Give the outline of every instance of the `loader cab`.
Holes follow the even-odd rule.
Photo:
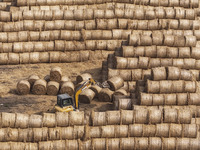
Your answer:
[[[61,107],[62,108],[68,106],[73,106],[73,101],[72,97],[67,94],[61,94],[57,96],[57,105]]]

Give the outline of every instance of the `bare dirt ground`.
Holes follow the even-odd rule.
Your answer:
[[[101,60],[98,61],[93,61],[74,63],[66,63],[60,64],[62,63],[50,64],[36,64],[16,65],[12,65],[0,66],[0,111],[3,112],[29,113],[27,114],[35,113],[40,114],[44,112],[54,112],[54,106],[56,103],[56,96],[51,96],[45,95],[39,96],[30,94],[28,95],[18,95],[16,89],[17,82],[22,79],[27,79],[30,75],[35,74],[39,75],[40,78],[44,78],[45,76],[49,74],[51,67],[58,66],[62,68],[63,74],[68,76],[72,81],[75,81],[77,75],[86,72],[91,73],[94,79],[101,82]],[[112,104],[108,103],[98,102],[98,100],[94,100],[91,104],[80,104],[80,110],[88,110],[103,111],[112,109]]]

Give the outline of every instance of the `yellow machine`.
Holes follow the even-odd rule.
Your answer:
[[[82,84],[76,91],[74,97],[74,101],[72,97],[67,94],[62,94],[57,96],[57,105],[55,105],[55,110],[61,112],[77,111],[79,108],[79,96],[82,91],[86,89],[92,85],[97,84],[91,77],[90,79]]]

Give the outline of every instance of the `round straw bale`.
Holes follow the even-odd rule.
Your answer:
[[[24,114],[16,113],[16,118],[15,127],[18,128],[27,128],[29,124],[29,115],[28,114]]]
[[[172,35],[164,35],[164,45],[167,46],[173,46],[174,44],[175,37]]]
[[[67,149],[79,149],[79,147],[78,140],[66,140],[65,147]]]
[[[127,110],[131,110],[132,108],[132,100],[129,98],[122,98],[118,100],[118,107],[119,111],[121,109]]]
[[[107,102],[111,102],[112,100],[112,96],[114,92],[107,88],[103,88],[98,95],[98,99],[101,101]]]
[[[190,124],[191,122],[192,115],[190,109],[179,109],[178,112],[178,120],[180,124]]]
[[[60,128],[49,128],[48,132],[49,136],[49,140],[59,140],[61,135],[60,130]]]
[[[156,137],[169,137],[169,124],[156,124]]]
[[[113,125],[108,125],[106,126],[102,126],[101,129],[101,137],[104,138],[114,138],[115,136],[115,126]]]
[[[168,80],[176,80],[180,79],[181,70],[177,67],[167,67]]]
[[[161,59],[159,58],[151,58],[149,61],[149,66],[147,67],[151,68],[160,67],[161,65]]]
[[[119,148],[120,146],[120,139],[107,139],[106,143],[107,141],[107,148],[111,150],[114,150]]]
[[[140,8],[141,9],[135,9],[133,13],[134,15],[134,19],[142,20],[145,19],[145,10]]]
[[[137,69],[138,67],[138,58],[127,58],[127,69]]]
[[[53,81],[60,82],[60,81],[62,77],[62,71],[60,67],[55,67],[51,69],[50,74],[50,80]]]
[[[185,9],[183,9],[179,8],[174,11],[176,11],[175,15],[176,13],[175,18],[176,19],[184,19],[185,17]]]
[[[156,81],[162,80],[166,80],[167,76],[166,70],[165,67],[160,67],[156,68],[153,68],[152,70],[153,80]]]
[[[81,103],[91,103],[91,102],[93,99],[95,95],[95,92],[94,91],[90,89],[88,89],[84,90],[79,96],[79,99]]]
[[[178,93],[177,96],[177,105],[186,105],[190,102],[188,102],[188,97],[187,93]]]
[[[130,124],[129,127],[129,136],[132,137],[142,137],[143,135],[143,125],[141,124]]]
[[[92,74],[86,73],[79,75],[76,77],[76,82],[77,84],[83,81],[88,80],[93,77],[90,75]]]
[[[186,42],[185,39],[185,37],[183,36],[174,36],[174,45],[172,46],[179,47],[184,47]]]
[[[59,83],[54,81],[50,81],[49,83],[48,81],[47,88],[47,94],[50,95],[57,95],[59,90]]]
[[[82,111],[78,112],[74,111],[71,111],[69,114],[69,124],[73,126],[74,125],[83,125],[84,121],[84,112]]]
[[[199,105],[200,101],[199,103],[200,98],[200,94],[198,93],[189,93],[188,102],[189,105]]]
[[[142,80],[142,69],[135,69],[131,71],[132,77],[132,81]]]
[[[173,91],[172,86],[173,81],[172,83],[172,81],[162,80],[163,81],[159,81],[160,85],[160,93],[171,93]]]
[[[46,90],[46,88],[47,84],[45,80],[39,79],[40,80],[36,80],[33,86],[32,90],[33,94],[40,95],[45,95],[46,93],[47,88]]]
[[[1,122],[2,126],[1,124],[2,128],[9,127],[13,128],[15,126],[16,116],[14,113],[10,113],[2,112],[1,115]]]
[[[167,8],[166,10],[165,8],[166,18],[169,19],[174,19],[175,17],[175,9],[171,8]]]
[[[70,127],[64,127],[60,128],[61,135],[61,139],[64,140],[69,139],[70,140],[74,139],[74,127],[68,126]]]
[[[155,81],[147,80],[147,92],[150,93],[159,93],[160,91],[160,85],[159,81]]]
[[[38,75],[32,74],[34,75],[30,75],[28,79],[28,83],[29,82],[32,87],[33,85],[34,84],[36,80],[40,79]]]
[[[66,93],[70,95],[71,97],[73,94],[75,89],[73,88],[75,88],[73,83],[71,81],[67,81],[65,82],[61,85],[60,92],[62,94]]]
[[[106,139],[104,138],[95,138],[97,139],[92,139],[92,147],[93,149],[97,149],[101,150],[106,149]]]
[[[190,70],[181,69],[181,73],[180,78],[182,80],[191,81],[193,77],[193,76]]]
[[[189,47],[180,47],[179,50],[179,58],[190,58],[190,51],[191,51]]]
[[[197,42],[196,36],[190,35],[186,36],[185,37],[185,42],[186,40],[185,44],[186,48],[187,46],[190,47],[195,47]]]
[[[10,141],[17,142],[18,138],[18,129],[15,129],[7,128],[6,133],[7,131],[6,137],[6,141]]]
[[[156,132],[156,130],[155,125],[143,125],[143,137],[154,137]]]
[[[199,70],[190,70],[192,74],[194,80],[199,81],[200,77],[199,76]]]
[[[176,149],[176,138],[165,138],[162,140],[163,142],[162,141],[163,149],[170,150]]]
[[[183,150],[190,149],[189,145],[190,147],[190,139],[188,138],[177,138],[176,144],[177,146],[176,145],[177,149]]]
[[[150,137],[149,140],[149,149],[152,150],[161,150],[162,148],[162,139],[157,137]]]
[[[120,89],[116,91],[115,91],[114,95],[128,95],[127,91],[126,90],[121,88],[122,89]]]
[[[121,149],[131,149],[135,147],[135,145],[134,138],[121,138],[120,141],[120,145]]]
[[[116,125],[120,124],[121,117],[120,116],[120,111],[106,111],[107,125]]]
[[[191,29],[193,25],[193,21],[185,19],[180,19],[179,22],[179,29],[184,30],[190,30]],[[186,41],[187,43],[187,40]]]
[[[146,109],[139,109],[141,110],[137,110],[133,111],[135,112],[135,117],[134,115],[135,119],[135,123],[139,123],[143,124],[148,123],[149,119],[148,121],[148,110]]]
[[[140,93],[140,105],[144,105],[151,106],[153,101],[153,99],[152,94]]]
[[[184,124],[183,127],[183,132],[184,136],[183,134],[184,137],[192,138],[196,138],[197,136],[197,128],[198,128],[196,124]]]
[[[200,145],[199,140],[196,138],[191,138],[190,141],[190,149],[197,150],[199,149]]]
[[[115,91],[119,89],[124,86],[124,81],[120,76],[116,76],[111,78],[107,81],[110,86],[110,89],[113,91]]]
[[[170,137],[181,137],[182,133],[182,129],[183,131],[182,126],[181,124],[180,124],[170,124]]]
[[[148,57],[154,57],[152,58],[157,57],[157,50],[156,46],[146,46],[145,49],[145,56]]]
[[[116,69],[126,69],[127,67],[128,59],[127,58],[119,57],[115,57],[115,61],[114,64]]]
[[[89,141],[79,141],[79,149],[81,150],[85,150],[90,149],[92,144],[91,145],[91,140],[87,140]]]
[[[103,19],[105,15],[105,14],[104,10],[99,10],[101,9],[94,11],[94,18],[101,19]]]
[[[134,115],[133,117],[133,111],[131,110],[121,110],[121,124],[128,125],[133,123],[133,119]]]
[[[147,69],[148,67],[149,62],[149,58],[147,57],[139,57],[138,63],[139,67],[139,68],[143,69]]]
[[[160,19],[164,19],[165,17],[165,12],[164,8],[160,7],[156,8],[155,7],[155,12],[156,18]],[[167,0],[163,1],[160,1],[160,6],[164,6],[163,3],[166,2],[168,3],[168,0],[166,1]],[[168,4],[167,3],[167,5],[168,5]]]
[[[193,9],[186,9],[185,12],[185,19],[194,20],[195,20],[195,10]]]
[[[92,112],[92,122],[93,126],[101,126],[106,125],[106,113],[104,112]]]
[[[170,58],[177,58],[179,53],[177,52],[179,52],[178,49],[179,48],[173,47],[168,47],[167,50],[167,57]]]
[[[41,128],[42,126],[42,116],[41,115],[37,115],[31,114],[33,115],[30,115],[29,123],[29,127],[34,128]]]
[[[19,54],[15,53],[8,53],[8,62],[10,65],[14,64],[12,65],[16,64],[19,64]]]
[[[32,63],[40,63],[39,54],[41,53],[37,52],[32,52],[34,53],[30,53],[29,59],[30,58],[29,62]]]
[[[149,121],[152,125],[153,124],[161,123],[162,117],[162,111],[158,109],[151,109],[153,110],[149,110]]]
[[[173,66],[176,67],[183,68],[184,66],[184,60],[182,59],[173,59]]]
[[[55,127],[56,125],[56,121],[55,114],[48,113],[44,113],[43,116],[43,127]]]
[[[163,43],[163,33],[160,31],[153,31],[152,34],[152,44],[155,45],[162,45]]]
[[[128,137],[128,125],[119,125],[115,126],[115,137],[119,138]]]
[[[96,99],[98,96],[98,95],[102,89],[102,88],[97,85],[92,85],[90,88],[95,94]]]
[[[142,46],[151,46],[152,44],[152,37],[145,35],[140,35],[140,39],[138,44]]]
[[[178,113],[177,109],[171,109],[173,108],[169,109],[171,108],[165,108],[164,111],[164,116],[163,120],[164,118],[164,123],[177,123],[178,119]]]
[[[161,60],[161,66],[165,67],[172,66],[173,62],[173,59],[169,58],[170,59],[166,58],[167,59],[164,58],[162,59]]]
[[[56,112],[56,117],[55,115],[56,119],[56,125],[60,127],[65,127],[69,125],[69,120],[68,113],[62,112]]]
[[[148,138],[135,138],[135,142],[136,146],[135,145],[136,149],[145,149],[143,150],[148,149],[149,144],[148,143]]]
[[[164,101],[165,105],[176,105],[177,103],[177,99],[176,94],[166,94],[164,95],[165,99],[165,103]]]
[[[185,85],[184,92],[193,93],[195,93],[197,88],[197,86],[196,81],[185,81]]]
[[[1,128],[0,131],[0,139],[1,143],[6,141],[6,136],[7,132],[6,134],[7,128]]]
[[[86,139],[95,138],[100,138],[101,136],[101,127],[96,127],[86,126],[86,130],[85,133],[86,131],[85,136]]]
[[[130,46],[122,46],[122,56],[125,57],[134,57],[134,47]]]
[[[2,65],[6,65],[8,62],[8,53],[0,53],[0,64]]]
[[[129,45],[132,46],[138,46],[139,44],[140,37],[139,34],[131,34],[129,37]]]
[[[17,85],[17,90],[20,95],[25,95],[30,93],[30,87],[31,87],[30,83],[26,80],[22,80],[18,82]]]
[[[164,95],[162,94],[153,94],[153,104],[151,104],[155,106],[158,105],[164,105]]]
[[[65,82],[69,81],[71,80],[67,77],[69,76],[64,76],[66,75],[62,76],[60,83],[61,85]]]
[[[41,63],[46,63],[50,62],[49,53],[47,52],[40,52],[39,56],[40,62]]]
[[[33,128],[33,140],[34,142],[38,142],[42,141],[47,140],[48,136],[48,128]]]

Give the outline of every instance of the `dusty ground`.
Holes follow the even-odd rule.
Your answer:
[[[87,72],[92,74],[94,79],[101,82],[101,60],[97,61],[94,61],[75,63],[51,64],[40,64],[18,65],[14,65],[0,66],[0,112],[14,112],[27,113],[31,114],[32,113],[53,112],[54,105],[56,104],[56,96],[52,96],[44,95],[43,96],[29,95],[23,96],[17,95],[16,86],[19,80],[28,78],[29,75],[35,74],[39,75],[41,79],[42,78],[49,74],[51,67],[58,66],[62,68],[64,74],[68,76],[72,81],[75,81],[76,76],[82,73]],[[95,100],[90,105],[86,104],[80,104],[80,110],[88,110],[103,111],[107,110],[112,109],[112,104],[99,102]]]

